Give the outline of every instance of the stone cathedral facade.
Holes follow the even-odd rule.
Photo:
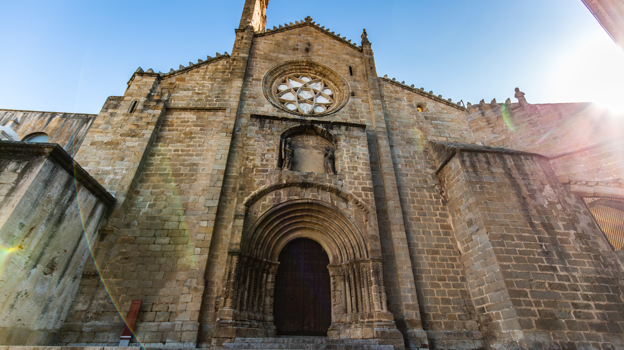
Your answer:
[[[154,348],[251,348],[292,347],[368,349],[624,349],[624,187],[624,120],[588,103],[530,104],[518,88],[513,101],[466,105],[377,74],[372,47],[364,30],[359,46],[309,18],[272,29],[265,28],[268,0],[246,0],[232,53],[219,54],[166,73],[137,69],[123,96],[109,97],[98,115],[0,110],[3,139],[0,143],[0,238],[4,252],[0,274],[0,345],[117,346],[132,300],[142,300],[132,340]]]

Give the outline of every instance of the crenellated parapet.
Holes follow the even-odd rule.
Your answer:
[[[188,66],[180,65],[178,69],[174,70],[172,67],[169,72],[165,73],[161,72],[155,73],[151,67],[146,72],[140,67],[137,69],[127,84],[130,85],[134,78],[138,74],[148,76],[153,76],[162,79],[168,78],[182,74],[183,74],[192,70],[212,64],[222,60],[228,59],[232,56],[227,52],[222,55],[218,51],[214,57],[208,55],[206,60],[198,59],[197,63],[190,61]]]
[[[415,88],[414,84],[410,85],[406,85],[405,81],[399,82],[394,78],[391,79],[386,75],[380,78],[389,83],[402,88],[418,94],[433,100],[463,111],[467,109],[463,105],[462,107],[462,102],[453,103],[451,98],[443,99],[442,95],[434,95],[433,91],[426,92],[424,87],[419,88]]]
[[[350,46],[352,48],[361,52],[362,50],[362,46],[359,46],[350,39],[348,39],[340,34],[337,34],[324,26],[314,22],[312,18],[308,16],[302,21],[297,21],[293,24],[292,22],[281,25],[277,27],[275,26],[271,29],[269,29],[262,33],[256,33],[255,36],[260,37],[281,33],[289,30],[306,27],[311,27],[333,38],[338,41]]]

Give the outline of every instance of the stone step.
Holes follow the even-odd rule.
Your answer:
[[[225,346],[226,349],[322,349],[329,350],[333,349],[340,350],[353,350],[357,349],[368,350],[394,350],[393,345],[368,345],[360,344],[362,345],[350,344],[313,344],[291,343],[249,343],[245,344],[241,343],[231,343]]]
[[[276,349],[309,349],[332,350],[394,350],[393,345],[379,345],[377,341],[372,339],[330,339],[326,337],[278,337],[274,338],[238,338],[232,343],[223,344],[226,349],[261,349],[265,350]]]

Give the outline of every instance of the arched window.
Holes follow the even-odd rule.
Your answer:
[[[420,112],[424,112],[424,106],[425,105],[419,104],[417,106],[417,111]]]
[[[21,140],[25,142],[38,143],[46,143],[49,141],[49,137],[47,134],[39,132],[40,133],[33,133],[28,135]]]

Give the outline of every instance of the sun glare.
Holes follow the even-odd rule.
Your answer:
[[[556,62],[550,82],[550,87],[554,102],[592,102],[615,113],[624,113],[624,52],[605,33],[598,33],[579,40],[574,47],[562,53]]]
[[[6,254],[11,253],[19,249],[21,248],[19,247],[12,247],[6,248],[8,247],[1,247],[0,245],[0,254]]]

